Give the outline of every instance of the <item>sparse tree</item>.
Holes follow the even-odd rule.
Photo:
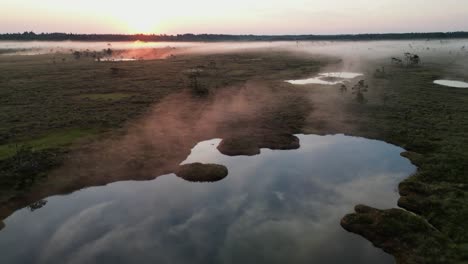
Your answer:
[[[39,209],[43,207],[47,204],[47,200],[44,200],[44,199],[33,203],[28,206],[29,210],[32,212]]]
[[[196,69],[197,70],[193,70],[188,73],[189,82],[189,86],[193,93],[198,96],[202,96],[208,94],[208,92],[209,92],[207,88],[200,85],[199,80],[200,75],[200,71]]]
[[[340,92],[342,93],[346,93],[347,91],[347,86],[344,84],[343,83],[340,87]]]
[[[81,52],[77,51],[73,52],[73,55],[76,60],[80,59],[81,57]]]
[[[400,59],[395,57],[392,57],[391,62],[393,64],[401,65],[403,64],[403,60]]]
[[[364,80],[360,80],[356,85],[354,85],[352,89],[354,94],[356,95],[356,101],[361,104],[366,103],[367,101],[365,98],[364,93],[368,91],[368,86],[365,82]]]
[[[383,79],[387,78],[387,75],[385,71],[385,67],[383,66],[382,65],[381,69],[377,68],[374,73],[374,77],[377,78]]]
[[[404,55],[405,57],[406,64],[407,66],[411,66],[418,65],[420,63],[420,59],[419,55],[406,52]]]

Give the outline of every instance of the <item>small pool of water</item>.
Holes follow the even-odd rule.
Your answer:
[[[322,73],[318,75],[325,77],[330,77],[348,79],[352,79],[363,75],[362,73],[346,72],[330,72],[326,73]]]
[[[447,80],[437,80],[433,82],[439,85],[451,87],[456,88],[468,88],[468,83],[466,82],[461,81]]]
[[[108,61],[117,62],[122,62],[131,61],[135,61],[138,59],[128,58],[103,58],[99,59],[96,59],[96,61],[105,62],[110,62]]]
[[[18,211],[5,220],[5,227],[0,233],[1,263],[204,263],[393,263],[393,258],[372,246],[367,240],[343,230],[339,224],[342,216],[352,211],[356,204],[363,203],[380,208],[395,207],[398,196],[396,190],[397,183],[415,171],[415,167],[406,159],[399,155],[404,149],[379,141],[341,135],[320,136],[314,135],[297,135],[301,144],[301,149],[286,151],[262,149],[261,154],[253,157],[241,156],[233,157],[222,155],[216,148],[221,140],[217,139],[201,142],[194,147],[190,155],[183,163],[203,162],[220,164],[228,167],[229,175],[221,181],[213,183],[194,183],[185,181],[171,173],[146,182],[121,182],[102,187],[89,188],[64,196],[48,197],[46,206],[34,211],[23,209]]]
[[[324,77],[315,77],[313,78],[304,79],[298,80],[288,80],[285,82],[291,83],[289,84],[300,85],[312,84],[329,85],[335,85],[341,83],[343,83],[343,81],[329,81],[320,79]]]
[[[342,83],[347,79],[353,79],[355,78],[363,75],[362,73],[346,72],[330,72],[326,73],[321,73],[316,77],[306,79],[292,80],[287,80],[286,82],[296,85],[314,84],[329,85],[334,85]],[[335,79],[337,80],[329,80],[330,78]]]

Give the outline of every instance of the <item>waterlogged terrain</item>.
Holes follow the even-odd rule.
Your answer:
[[[0,42],[0,253],[1,263],[145,262],[149,259],[165,263],[311,262],[328,263],[392,263],[392,257],[375,248],[359,234],[395,257],[398,263],[455,263],[468,260],[467,141],[468,125],[466,111],[468,96],[466,89],[450,89],[441,85],[462,84],[442,80],[467,80],[468,64],[467,40],[334,42],[330,41],[294,42],[205,43],[87,42]]]
[[[36,210],[29,208],[22,209],[5,220],[6,228],[0,233],[1,263],[129,263],[153,261],[159,263],[229,263],[392,263],[393,259],[375,248],[369,243],[343,230],[338,224],[342,216],[355,204],[364,202],[380,208],[395,207],[398,196],[395,190],[397,183],[415,171],[415,167],[406,159],[400,156],[403,149],[383,142],[339,135],[328,136],[298,135],[302,147],[297,150],[276,150],[262,149],[261,154],[252,157],[244,156],[229,157],[222,154],[216,148],[222,140],[218,139],[201,142],[195,146],[184,164],[197,162],[222,164],[228,168],[230,174],[222,180],[214,183],[196,183],[185,181],[172,173],[148,182],[124,182],[82,190],[69,195],[49,197],[44,207]]]

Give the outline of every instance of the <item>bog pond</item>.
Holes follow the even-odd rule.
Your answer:
[[[25,208],[18,211],[5,220],[5,227],[0,231],[1,263],[145,263],[149,260],[157,263],[393,263],[393,258],[374,247],[367,241],[342,229],[339,223],[341,218],[357,204],[364,203],[381,209],[395,207],[398,197],[396,190],[397,184],[417,169],[408,161],[400,155],[404,149],[379,141],[341,135],[298,135],[301,147],[296,150],[276,150],[262,149],[260,154],[255,156],[225,156],[216,149],[221,139],[214,139],[198,143],[183,164],[198,162],[219,164],[227,167],[229,172],[227,177],[217,182],[209,183],[195,183],[186,181],[173,174],[163,175],[151,181],[139,182],[130,181],[115,183],[106,186],[87,188],[68,195],[50,197],[41,203],[43,207],[36,210]]]
[[[346,80],[347,79],[353,79],[363,75],[362,73],[346,72],[330,72],[326,73],[321,73],[316,77],[304,79],[294,80],[287,80],[288,83],[296,85],[316,84],[325,85],[330,85],[343,84]]]

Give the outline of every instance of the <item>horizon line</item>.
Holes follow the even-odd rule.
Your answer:
[[[57,34],[66,35],[99,35],[103,36],[107,35],[128,36],[169,36],[192,35],[196,36],[209,35],[234,36],[263,36],[267,37],[284,36],[349,36],[372,35],[396,35],[419,34],[468,34],[468,31],[424,31],[402,32],[391,32],[369,33],[347,33],[325,34],[304,33],[302,34],[260,34],[246,33],[238,34],[216,33],[192,33],[188,32],[184,33],[122,33],[92,33],[60,32],[44,32],[24,31],[22,32],[0,32],[0,35],[20,35],[24,34],[47,35]]]
[[[367,33],[353,34],[321,35],[305,34],[297,35],[261,35],[247,34],[243,35],[223,34],[197,34],[189,33],[173,35],[161,34],[102,34],[58,33],[35,33],[32,31],[20,33],[10,33],[0,34],[0,41],[77,41],[88,42],[92,41],[97,42],[127,42],[131,41],[152,42],[242,42],[265,41],[269,42],[288,41],[378,41],[405,40],[464,39],[468,39],[468,31],[443,32],[423,32],[401,33]]]

